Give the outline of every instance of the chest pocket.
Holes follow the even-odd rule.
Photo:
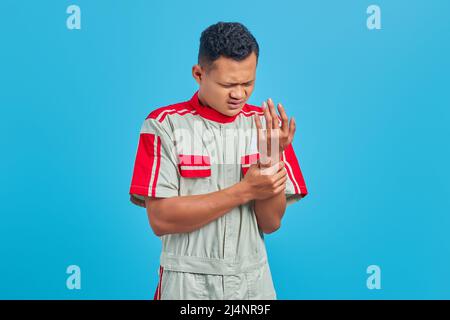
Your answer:
[[[211,165],[209,156],[205,155],[191,155],[179,154],[179,163],[178,165],[181,178],[180,181],[180,191],[181,195],[189,195],[202,194],[209,193],[211,188]]]

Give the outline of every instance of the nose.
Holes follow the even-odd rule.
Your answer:
[[[244,99],[246,95],[245,90],[242,86],[235,86],[230,93],[231,98],[234,99],[238,100],[242,100]]]

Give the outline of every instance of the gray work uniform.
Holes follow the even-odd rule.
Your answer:
[[[145,120],[141,129],[130,191],[131,201],[140,206],[145,207],[144,196],[162,198],[210,193],[228,188],[241,180],[252,163],[256,163],[259,156],[256,140],[255,116],[259,116],[264,128],[265,124],[262,108],[246,104],[236,116],[226,116],[209,107],[199,104],[197,91],[190,100],[153,110]],[[158,288],[155,293],[155,299],[277,299],[268,262],[263,232],[259,229],[253,207],[253,200],[232,210],[197,230],[191,232],[161,235],[162,249],[160,260]],[[297,158],[291,144],[284,151],[282,156],[288,176],[285,192],[288,205],[298,201],[308,193]]]

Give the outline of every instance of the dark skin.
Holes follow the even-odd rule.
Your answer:
[[[222,190],[206,194],[174,197],[170,198],[154,198],[146,197],[145,201],[150,224],[155,234],[159,236],[168,234],[192,232],[217,219],[236,207],[253,201],[259,228],[265,233],[271,233],[279,229],[286,207],[286,200],[284,192],[286,186],[287,174],[279,155],[292,141],[295,131],[295,123],[292,118],[288,125],[288,118],[282,105],[278,103],[278,109],[280,113],[281,125],[273,102],[270,98],[263,106],[265,120],[268,125],[266,131],[258,130],[258,148],[262,161],[250,166],[245,176],[239,183]],[[242,61],[236,61],[222,56],[210,65],[193,65],[192,72],[193,76],[199,85],[199,99],[201,103],[210,107],[225,115],[232,116],[240,111],[251,95],[255,84],[257,59],[254,53]],[[271,154],[271,147],[275,138],[279,147],[275,153]],[[258,117],[254,117],[257,129],[263,129]],[[268,153],[264,152],[263,143],[267,147]]]

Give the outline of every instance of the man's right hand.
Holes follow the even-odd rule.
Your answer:
[[[251,165],[245,175],[243,180],[241,181],[252,200],[260,200],[269,198],[274,196],[285,190],[287,178],[287,173],[282,160],[268,168],[260,168],[258,164]]]

